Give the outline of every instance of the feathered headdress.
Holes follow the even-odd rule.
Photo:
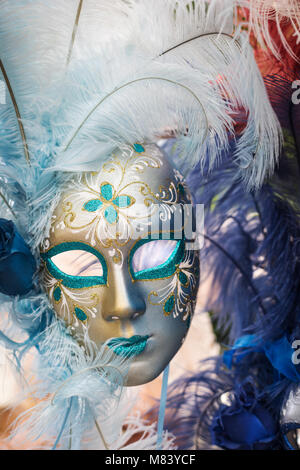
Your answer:
[[[299,140],[297,130],[299,126],[299,107],[293,99],[293,83],[299,76],[300,49],[293,48],[293,55],[289,56],[288,42],[293,40],[291,32],[299,19],[298,2],[283,2],[279,4],[253,1],[244,3],[242,26],[248,28],[262,72],[269,98],[283,131],[283,143],[278,166],[273,176],[264,182],[259,191],[246,193],[240,183],[233,180],[232,150],[224,150],[222,164],[212,172],[204,172],[199,183],[199,175],[196,170],[189,175],[189,186],[194,189],[197,202],[206,204],[205,245],[201,252],[202,266],[202,280],[209,282],[203,308],[212,316],[216,336],[225,354],[206,364],[199,364],[199,373],[184,377],[173,386],[168,409],[168,425],[178,438],[179,445],[204,448],[216,445],[225,449],[284,449],[286,429],[280,425],[286,393],[300,380],[299,367],[293,360],[294,342],[299,336],[300,290],[299,241],[300,237],[299,218],[300,199],[299,186]],[[269,49],[265,50],[264,36]],[[280,46],[276,53],[275,44]]]

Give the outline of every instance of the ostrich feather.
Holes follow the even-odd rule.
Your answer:
[[[256,330],[260,336],[276,339],[285,329],[293,329],[299,314],[299,296],[298,292],[299,274],[299,211],[300,207],[299,178],[299,154],[296,129],[299,121],[297,107],[292,104],[291,96],[292,90],[290,80],[279,76],[267,76],[265,80],[272,105],[284,130],[284,143],[278,168],[272,178],[257,192],[245,193],[241,184],[232,179],[233,168],[230,155],[234,148],[223,151],[223,156],[218,168],[212,172],[206,171],[201,177],[197,169],[189,175],[187,182],[193,193],[196,202],[204,204],[206,212],[205,218],[204,247],[201,251],[202,273],[202,283],[206,279],[211,287],[204,307],[215,315],[219,329],[230,330],[227,344],[233,342],[247,331]],[[177,147],[170,141],[165,148],[167,153],[171,152],[170,147]]]
[[[263,143],[273,141],[273,156],[278,154],[280,143],[278,136],[279,129],[273,120],[274,116],[267,100],[263,99],[264,89],[261,78],[245,35],[238,28],[234,29],[235,3],[229,0],[223,1],[213,0],[208,3],[202,1],[178,3],[168,0],[163,8],[157,9],[157,3],[153,0],[149,2],[140,1],[131,13],[134,37],[140,34],[140,42],[144,50],[165,63],[172,64],[189,65],[199,73],[203,71],[203,66],[212,75],[208,80],[215,83],[217,90],[231,106],[232,119],[231,124],[236,124],[234,119],[244,111],[249,117],[233,156],[237,165],[237,177],[241,177],[248,183],[248,187],[255,187],[254,180],[259,178],[259,174],[266,175],[268,166],[270,162],[265,159],[272,147],[267,148]],[[222,148],[222,142],[214,141],[215,135],[219,137],[219,132],[213,133],[210,127],[210,136],[212,143]],[[253,100],[253,109],[248,100],[250,95]],[[261,165],[260,155],[264,155],[262,160],[266,163]],[[252,179],[248,180],[247,173],[252,174]],[[189,147],[189,154],[195,149]],[[271,163],[269,174],[272,173]],[[252,111],[255,115],[252,121]],[[263,176],[257,186],[263,181]],[[265,126],[258,123],[265,122]],[[212,168],[214,159],[212,155]]]
[[[133,37],[138,33],[140,37],[142,48],[148,51],[154,57],[162,56],[172,49],[174,53],[173,60],[179,60],[183,61],[185,53],[191,54],[196,53],[195,48],[195,42],[192,48],[188,47],[180,47],[190,42],[195,38],[203,38],[205,41],[206,36],[213,34],[220,35],[224,34],[229,36],[233,34],[233,4],[231,0],[226,0],[222,2],[222,8],[220,8],[221,4],[218,0],[213,0],[209,2],[195,1],[174,2],[173,0],[166,0],[163,5],[158,6],[155,0],[146,1],[140,0],[135,4],[130,13],[130,31]],[[202,43],[198,40],[198,48]],[[191,58],[186,57],[186,62]]]
[[[155,423],[148,423],[137,415],[132,414],[132,408],[137,400],[136,394],[123,390],[124,383],[130,363],[129,359],[114,354],[105,344],[98,349],[85,337],[85,350],[80,346],[76,339],[72,338],[65,327],[60,321],[53,318],[45,324],[45,317],[48,306],[45,301],[44,306],[34,310],[24,300],[15,312],[17,319],[21,320],[20,311],[27,320],[26,330],[31,340],[19,344],[18,348],[2,335],[0,339],[16,352],[19,364],[26,351],[34,345],[39,353],[33,364],[32,375],[28,377],[27,384],[23,383],[23,396],[29,395],[37,403],[19,416],[13,424],[9,439],[20,433],[31,441],[41,440],[40,448],[79,449],[155,449],[157,434]],[[165,433],[163,439],[163,449],[174,449],[174,439],[169,433]],[[26,328],[22,321],[22,329]],[[31,312],[28,316],[27,311]]]
[[[252,31],[259,42],[267,47],[270,52],[279,60],[283,59],[286,52],[298,63],[300,62],[299,52],[297,47],[299,43],[300,17],[300,8],[298,0],[285,0],[281,2],[275,2],[271,0],[237,0],[237,5],[241,7],[243,12],[246,13],[244,20],[244,26],[248,27],[250,31]],[[289,27],[289,38],[286,34],[287,27]]]
[[[299,295],[297,286],[299,281],[299,243],[299,235],[298,216],[293,207],[269,186],[265,185],[257,195],[245,194],[239,185],[230,183],[232,168],[224,163],[215,175],[202,182],[197,192],[196,200],[207,208],[206,215],[205,246],[201,253],[203,281],[206,277],[211,280],[211,294],[207,295],[206,310],[213,311],[221,327],[231,325],[229,343],[247,331],[254,330],[263,337],[275,338],[292,325],[299,314]],[[195,182],[199,187],[198,177]]]
[[[126,17],[127,2],[119,1],[113,2],[101,2],[101,8],[96,0],[85,0],[82,4],[80,19],[76,15],[78,4],[77,0],[67,0],[66,2],[38,0],[5,1],[1,2],[0,32],[1,58],[2,69],[9,80],[9,88],[13,103],[8,98],[6,106],[1,105],[0,114],[2,133],[0,154],[7,164],[14,165],[13,160],[19,156],[18,162],[14,168],[24,174],[22,162],[22,144],[28,161],[28,151],[33,159],[32,165],[45,167],[54,148],[49,149],[51,134],[50,116],[58,112],[59,107],[61,86],[67,69],[67,63],[76,55],[78,39],[83,48],[95,43],[95,38],[102,43],[105,32],[99,34],[99,28],[104,28],[112,14],[116,21],[115,28],[111,24],[110,29],[116,38],[119,34],[121,18]],[[76,20],[84,27],[84,34],[80,33],[79,24],[77,34],[72,37]],[[34,171],[30,179],[37,179],[38,175]],[[96,25],[98,29],[98,36],[95,35]]]
[[[249,187],[259,187],[266,175],[272,173],[280,145],[280,130],[267,98],[264,86],[249,46],[241,36],[239,44],[230,38],[209,39],[199,47],[197,67],[193,64],[181,63],[173,55],[153,60],[154,47],[150,57],[146,57],[146,50],[137,48],[137,38],[130,49],[120,50],[117,45],[103,52],[101,63],[86,61],[70,72],[71,79],[63,106],[65,115],[59,119],[73,124],[63,128],[63,134],[67,136],[62,151],[58,151],[54,169],[68,171],[90,170],[97,160],[104,159],[105,155],[123,142],[132,145],[136,140],[155,141],[166,127],[173,129],[178,136],[178,145],[181,150],[181,171],[186,174],[200,157],[206,155],[212,169],[220,156],[219,149],[227,146],[234,134],[235,116],[240,108],[244,108],[249,115],[244,130],[237,143],[233,158],[237,167],[237,178],[243,178]],[[79,86],[77,77],[81,76],[84,68],[86,81]],[[193,51],[198,50],[197,45],[193,44]],[[204,167],[204,157],[200,160]],[[134,37],[138,37],[138,29]]]
[[[80,19],[82,9],[83,1],[84,0],[79,0],[78,6],[74,23],[73,32],[72,30],[72,35],[68,52],[67,61],[66,60],[67,65],[68,65],[71,59],[72,54],[75,41],[76,37],[76,35]]]
[[[166,424],[166,428],[176,436],[176,443],[180,449],[201,450],[210,450],[214,448],[211,440],[210,431],[210,424],[213,416],[219,405],[221,396],[232,391],[234,387],[234,382],[231,376],[223,371],[220,366],[220,361],[214,359],[200,363],[202,371],[196,374],[191,374],[178,378],[169,388],[169,396],[167,405]]]
[[[227,347],[247,332],[254,332],[261,341],[275,341],[286,333],[290,345],[299,335],[299,323],[300,307],[299,284],[300,275],[299,266],[299,150],[296,130],[299,120],[298,109],[291,101],[291,79],[277,75],[264,77],[272,105],[284,130],[284,143],[280,158],[280,163],[273,177],[256,192],[245,193],[240,183],[233,182],[231,174],[233,170],[229,151],[224,151],[218,169],[200,176],[196,170],[190,174],[188,184],[197,202],[204,203],[206,208],[205,227],[205,248],[200,251],[202,282],[207,278],[211,281],[204,308],[213,312],[217,325],[217,331],[226,331],[222,339],[223,346]],[[167,410],[167,428],[179,437],[177,442],[180,448],[210,448],[212,444],[211,432],[212,418],[222,403],[221,396],[230,394],[243,380],[252,378],[264,398],[267,407],[278,424],[285,393],[291,382],[285,378],[279,377],[270,362],[253,348],[249,355],[240,358],[230,371],[226,370],[221,358],[215,358],[208,367],[205,363],[199,363],[199,373],[183,377],[174,385],[169,393],[169,404]],[[170,146],[175,144],[168,141],[164,149],[167,153]]]
[[[56,0],[49,2],[42,0],[26,0],[16,1],[2,0],[1,5],[0,38],[1,42],[1,57],[7,68],[9,76],[13,75],[12,84],[13,88],[28,86],[27,91],[35,92],[39,89],[45,89],[53,82],[58,82],[65,74],[67,61],[83,53],[86,47],[91,47],[95,50],[104,41],[114,37],[121,37],[125,34],[127,13],[130,6],[130,1],[117,0],[113,3],[105,0],[100,3],[95,0],[67,0],[63,3]],[[125,22],[123,29],[121,22]]]
[[[0,61],[0,69],[3,77],[5,81],[7,87],[9,91],[10,97],[14,107],[16,116],[18,123],[22,140],[23,144],[25,157],[28,163],[29,163],[30,159],[28,149],[26,137],[18,107],[17,103],[15,99],[13,91],[11,87],[10,82],[6,73],[5,69],[1,60]]]
[[[121,8],[128,27],[123,41],[109,41],[109,47],[101,47],[89,39],[87,48],[85,42],[89,35],[83,39],[79,29],[86,31],[93,15],[98,19],[97,28],[104,23],[110,8],[104,3],[95,15],[89,14],[86,8],[96,8],[93,2],[83,2],[78,19],[77,1],[67,10],[68,5],[54,2],[49,5],[41,1],[29,2],[24,1],[23,8],[11,2],[5,2],[0,27],[0,40],[3,45],[3,54],[23,119],[24,127],[34,155],[42,155],[35,147],[44,133],[44,145],[49,145],[49,134],[44,123],[37,133],[39,120],[51,117],[50,125],[53,148],[49,152],[56,160],[55,168],[71,171],[70,161],[74,162],[74,171],[90,168],[96,160],[124,141],[131,143],[138,137],[153,141],[167,126],[176,130],[182,150],[182,163],[189,155],[189,165],[182,165],[186,171],[196,164],[194,155],[210,155],[211,168],[219,158],[219,149],[227,145],[229,138],[234,136],[235,114],[241,107],[249,117],[233,156],[237,166],[237,178],[243,177],[248,187],[258,187],[266,175],[272,172],[280,146],[280,131],[267,99],[263,84],[246,37],[238,32],[231,37],[229,33],[232,15],[231,2],[223,10],[223,4],[215,0],[206,8],[205,2],[199,0],[185,6],[178,6],[177,2],[169,0],[158,8],[156,2],[142,2]],[[170,19],[163,24],[159,21],[155,29],[163,47],[158,48],[158,41],[149,40],[147,48],[143,47],[145,24],[152,28],[159,14]],[[79,132],[73,150],[68,153],[62,151],[74,133]],[[73,36],[72,59],[66,73],[65,62],[70,53],[70,40]],[[45,50],[57,27],[58,32],[50,52]],[[10,18],[13,13],[16,17],[14,23],[18,36],[10,28]],[[179,47],[178,42],[190,38],[202,36]],[[74,20],[79,27],[74,37]],[[15,47],[17,38],[22,47]],[[97,109],[91,118],[90,111]],[[47,18],[46,25],[41,18]],[[171,46],[172,52],[166,53]],[[35,11],[32,16],[33,3]]]

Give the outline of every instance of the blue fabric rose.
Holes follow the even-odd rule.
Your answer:
[[[5,219],[0,219],[0,292],[9,295],[23,295],[29,292],[33,287],[33,276],[36,270],[36,262],[28,246],[17,231],[13,222]]]
[[[278,445],[278,431],[276,422],[268,410],[263,405],[258,398],[256,390],[251,382],[247,381],[238,388],[235,398],[230,406],[225,405],[221,405],[213,419],[211,427],[212,440],[214,444],[224,449],[233,450],[258,450],[275,449]]]

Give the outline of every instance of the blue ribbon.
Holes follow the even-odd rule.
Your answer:
[[[162,450],[163,438],[163,433],[164,421],[166,405],[167,397],[168,378],[169,374],[169,364],[168,364],[164,371],[161,392],[160,409],[159,407],[158,423],[157,430],[158,428],[157,439],[156,450]]]
[[[230,350],[226,351],[223,355],[223,361],[228,368],[231,369],[234,355],[238,352],[238,356],[236,358],[236,362],[239,362],[247,355],[254,352],[260,352],[265,354],[275,370],[293,382],[300,382],[300,375],[292,361],[292,354],[295,352],[285,335],[274,341],[270,341],[260,345],[256,335],[245,335],[238,339]],[[244,349],[244,351],[239,351],[240,349]]]

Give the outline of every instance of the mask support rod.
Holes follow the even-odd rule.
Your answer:
[[[163,433],[164,421],[166,405],[167,395],[168,382],[169,370],[169,364],[168,364],[163,373],[163,378],[162,382],[161,395],[159,411],[158,418],[157,433],[157,439],[156,450],[162,450],[163,438]]]

